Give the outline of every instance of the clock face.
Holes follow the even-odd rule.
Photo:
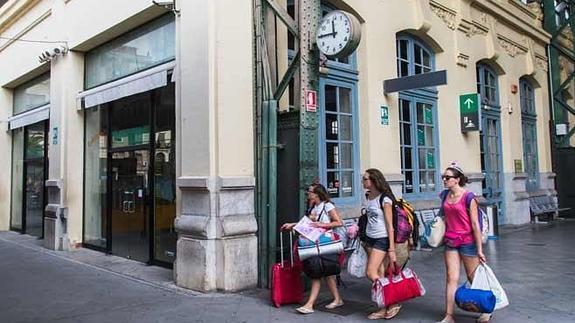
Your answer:
[[[316,42],[320,51],[329,57],[339,57],[349,55],[355,48],[359,42],[358,23],[357,24],[353,21],[354,17],[342,11],[336,10],[327,14],[321,21],[317,31]]]

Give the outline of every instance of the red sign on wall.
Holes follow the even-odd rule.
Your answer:
[[[309,112],[316,112],[317,110],[317,92],[312,90],[307,90],[306,95],[306,111]]]

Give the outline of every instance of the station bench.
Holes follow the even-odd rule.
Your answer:
[[[554,197],[549,195],[544,196],[534,196],[529,198],[530,211],[532,216],[534,217],[534,223],[540,222],[539,217],[544,215],[553,217],[559,212],[565,211],[571,208],[559,208],[558,204]]]

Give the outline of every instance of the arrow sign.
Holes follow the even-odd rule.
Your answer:
[[[461,121],[461,132],[476,131],[481,131],[481,121],[479,103],[480,101],[479,94],[475,93],[470,94],[464,94],[459,96],[459,105]]]

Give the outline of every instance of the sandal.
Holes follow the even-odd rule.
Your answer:
[[[396,304],[387,308],[387,310],[385,314],[384,319],[388,320],[393,318],[399,313],[402,306],[401,304]]]
[[[303,306],[296,308],[296,311],[302,314],[310,314],[314,313],[314,310],[312,309],[307,308]]]
[[[373,320],[384,319],[386,315],[387,312],[386,309],[383,309],[376,312],[374,312],[368,315],[367,317],[369,320]]]
[[[455,323],[455,320],[453,318],[453,314],[446,313],[445,317],[440,321],[435,322],[437,323]]]
[[[343,301],[337,302],[334,301],[326,305],[325,306],[326,309],[330,309],[331,310],[340,307],[344,305],[344,303]]]

